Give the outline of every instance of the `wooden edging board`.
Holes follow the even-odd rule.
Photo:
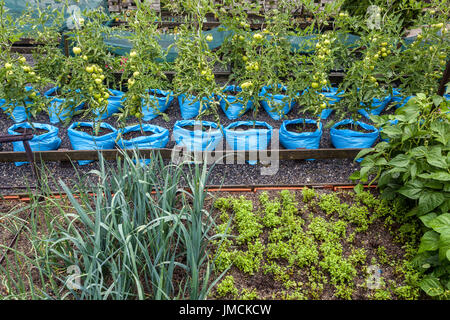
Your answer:
[[[353,159],[363,149],[336,149],[332,148],[322,149],[270,150],[248,151],[235,151],[225,150],[209,152],[188,152],[182,149],[176,148],[172,149],[140,149],[139,153],[142,158],[149,157],[155,153],[159,153],[165,159],[192,159],[191,156],[195,159],[226,159],[225,163],[232,164],[238,160],[253,160],[257,159],[263,161],[293,160],[316,159]],[[120,150],[116,149],[106,150],[73,150],[61,149],[53,151],[37,151],[33,152],[35,161],[65,161],[88,160],[98,160],[100,152],[105,160],[116,160],[119,155],[123,152],[127,152],[131,157],[136,150]],[[0,162],[10,162],[29,161],[25,152],[5,151],[0,153]]]

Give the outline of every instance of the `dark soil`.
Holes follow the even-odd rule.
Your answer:
[[[93,127],[83,126],[78,126],[80,127],[76,127],[75,130],[86,133],[93,136],[102,136],[110,133],[113,132],[113,131],[107,128],[100,127],[100,128],[97,135],[96,135]]]
[[[155,133],[147,131],[141,132],[141,130],[137,130],[139,131],[130,131],[124,134],[122,134],[122,138],[125,140],[130,140],[138,137],[147,136],[151,136]]]
[[[263,130],[267,130],[269,129],[265,126],[261,126],[255,125],[257,126],[247,125],[239,125],[239,126],[229,129],[233,131],[236,130],[240,130],[240,131],[245,130],[256,129]]]
[[[356,124],[357,125],[348,124],[344,124],[346,125],[340,125],[335,129],[342,130],[350,130],[365,133],[371,133],[374,131],[372,130],[367,130]]]
[[[14,131],[21,134],[28,133],[32,133],[36,136],[44,134],[49,132],[49,131],[44,129],[40,129],[36,128],[37,129],[23,128],[18,128]]]
[[[314,132],[318,129],[316,124],[308,123],[303,124],[299,123],[297,124],[288,124],[286,127],[287,131],[299,133],[308,132]]]
[[[219,129],[206,125],[202,125],[201,128],[201,130],[205,132],[208,131],[214,131]],[[200,128],[200,126],[194,126],[190,125],[189,126],[185,126],[181,127],[183,128],[190,131],[198,131]]]
[[[168,96],[155,92],[150,92],[149,94],[158,98],[165,98]]]

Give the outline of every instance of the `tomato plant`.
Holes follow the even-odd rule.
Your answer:
[[[188,19],[194,22],[181,25],[175,42],[178,52],[174,67],[175,71],[175,75],[173,81],[173,86],[177,94],[183,94],[189,97],[196,97],[191,101],[200,103],[198,118],[201,118],[208,110],[208,105],[212,109],[218,121],[217,101],[213,100],[216,95],[220,94],[219,88],[215,80],[214,72],[214,67],[220,60],[217,52],[211,50],[208,45],[210,38],[204,33],[203,22],[206,18],[207,13],[214,13],[214,7],[211,1],[205,0],[199,0],[195,1],[181,1]]]
[[[401,53],[397,71],[401,92],[406,96],[414,95],[421,92],[429,95],[437,92],[438,86],[449,57],[450,45],[450,34],[446,27],[446,17],[449,13],[449,8],[441,4],[436,8],[442,13],[438,14],[428,11],[417,20],[416,25],[419,28],[420,32],[411,44],[405,43],[405,39],[402,43],[405,49]]]
[[[82,102],[86,103],[83,113],[83,117],[87,117],[97,123],[94,127],[96,133],[98,133],[99,125],[96,120],[99,114],[106,112],[108,104],[108,99],[111,94],[108,89],[114,82],[114,76],[113,72],[116,68],[118,61],[109,51],[104,39],[111,31],[105,24],[109,19],[106,13],[101,10],[94,10],[86,13],[86,19],[80,20],[80,26],[73,30],[69,35],[69,40],[73,45],[71,54],[67,59],[65,63],[65,69],[58,81],[65,95],[67,104],[77,105]]]
[[[41,111],[43,106],[43,97],[38,94],[39,90],[45,86],[47,79],[43,78],[36,72],[35,68],[28,63],[25,57],[12,53],[11,48],[12,44],[20,39],[23,35],[20,31],[20,25],[15,22],[5,11],[4,1],[0,1],[0,64],[2,67],[0,70],[0,98],[4,100],[3,108],[5,112],[13,117],[13,110],[17,107],[24,107],[26,116],[29,122],[31,122],[30,116],[35,117],[37,113]]]
[[[401,25],[397,15],[388,15],[383,22],[380,29],[375,28],[371,28],[363,24],[359,24],[362,31],[356,48],[352,49],[350,53],[357,52],[360,58],[352,61],[340,86],[341,90],[345,91],[343,98],[338,105],[342,118],[347,111],[353,120],[358,120],[361,116],[358,112],[361,108],[369,112],[379,106],[374,104],[374,99],[378,99],[382,100],[387,96],[392,93],[392,89],[395,78],[395,67],[401,61],[397,58],[400,50],[397,45],[400,39]]]
[[[118,120],[123,121],[130,116],[135,116],[142,124],[143,110],[143,105],[149,105],[157,114],[161,114],[168,120],[167,116],[159,111],[156,99],[149,99],[150,89],[167,89],[170,84],[166,76],[163,72],[164,51],[158,41],[158,26],[156,22],[158,18],[154,11],[147,6],[139,3],[133,19],[129,19],[129,27],[132,33],[129,39],[133,46],[132,50],[127,56],[121,79],[126,83],[127,91],[124,96],[124,111],[119,115]]]

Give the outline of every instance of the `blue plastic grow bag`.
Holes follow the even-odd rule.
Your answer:
[[[152,103],[145,104],[145,99],[142,99],[142,106],[143,104],[142,111],[144,116],[142,121],[149,121],[155,118],[159,115],[155,108],[161,113],[165,112],[174,99],[173,92],[165,91],[157,89],[151,89],[147,91],[151,94],[149,94],[149,100]],[[161,97],[156,96],[155,93],[163,96]]]
[[[42,151],[57,150],[61,144],[61,140],[58,136],[59,129],[53,126],[46,124],[37,123],[33,123],[33,126],[37,129],[41,129],[46,130],[49,132],[38,135],[35,135],[29,142],[30,147],[32,151]],[[22,134],[15,131],[20,128],[28,128],[31,133],[32,127],[27,121],[22,123],[13,125],[8,130],[8,134],[13,135],[19,135]],[[25,151],[22,141],[13,142],[13,150],[16,152],[21,152]],[[15,166],[20,166],[29,162],[15,162]]]
[[[142,129],[146,132],[152,132],[153,134],[149,136],[142,136],[127,140],[120,138],[117,143],[118,146],[123,149],[145,149],[164,148],[167,144],[169,140],[169,130],[158,126],[147,124],[142,124]],[[141,125],[135,125],[133,126],[129,126],[119,130],[122,135],[127,133],[136,131],[141,132]],[[149,164],[151,160],[146,158],[143,162],[146,164]]]
[[[216,123],[207,121],[189,120],[180,120],[175,123],[173,133],[176,144],[181,147],[187,149],[187,151],[212,151],[216,148],[218,144],[222,142],[223,136],[221,129]],[[186,126],[198,126],[200,130],[200,126],[207,126],[215,129],[206,131],[198,130],[193,131],[182,128]]]
[[[11,119],[16,123],[20,123],[28,120],[31,116],[31,115],[26,109],[23,105],[17,105],[12,111],[12,112],[7,111],[8,107],[4,106],[6,102],[5,99],[0,99],[0,107],[8,116]],[[26,86],[25,89],[27,92],[34,89],[30,86]],[[25,100],[26,105],[33,103],[33,102],[29,100]],[[39,91],[35,93],[39,94]],[[28,113],[28,118],[27,116]]]
[[[259,94],[261,104],[266,111],[271,117],[272,119],[277,120],[281,120],[292,108],[296,101],[287,101],[287,96],[282,94],[272,94],[267,91],[273,86],[264,86]],[[279,84],[278,88],[284,91],[288,88]],[[276,110],[281,106],[283,107],[279,110]]]
[[[321,138],[322,134],[322,123],[319,122],[319,126],[317,130],[313,132],[304,132],[300,133],[296,132],[288,131],[286,127],[292,124],[297,124],[301,125],[303,122],[317,125],[317,121],[310,119],[297,119],[293,120],[287,120],[283,121],[282,125],[279,132],[280,141],[284,148],[289,149],[297,149],[302,148],[311,149],[315,149],[319,148]]]
[[[370,148],[375,142],[378,138],[379,134],[379,130],[373,126],[367,124],[359,121],[357,121],[356,124],[363,128],[372,132],[366,133],[345,129],[335,129],[341,125],[352,124],[356,122],[350,119],[345,119],[333,125],[330,131],[331,142],[335,148]]]
[[[265,122],[257,121],[238,121],[230,124],[224,129],[225,135],[226,140],[229,146],[234,150],[243,151],[266,150],[270,142],[273,133],[273,129],[270,125]],[[246,130],[235,130],[233,129],[240,126],[246,126],[250,128]],[[258,126],[263,126],[268,128],[266,129],[253,129],[252,127],[253,125]],[[258,162],[257,161],[252,160],[247,163],[254,165]]]
[[[394,87],[391,102],[395,107],[397,109],[403,107],[410,99],[414,97],[415,96],[406,96],[408,97],[403,96],[400,90],[401,89],[395,89]]]
[[[342,98],[343,93],[344,95],[344,91],[338,92],[338,88],[334,87],[327,87],[322,89],[323,90],[317,93],[322,94],[326,97],[327,101],[326,102],[327,106],[331,106],[337,104]],[[329,116],[330,116],[333,111],[333,109],[329,108],[322,110],[320,118],[326,120]]]
[[[253,108],[254,102],[253,104],[253,99],[249,100],[244,107],[243,99],[232,95],[227,95],[227,93],[232,92],[240,92],[243,90],[239,86],[229,85],[223,91],[225,97],[220,97],[220,105],[227,118],[231,120],[235,120],[244,114],[248,111]]]
[[[109,93],[110,91],[110,97],[106,100],[108,100],[108,104],[106,108],[106,110],[97,110],[93,113],[97,116],[96,121],[100,121],[108,118],[114,114],[119,112],[122,107],[122,103],[124,100],[124,96],[123,98],[124,93],[120,91],[112,89],[108,89]]]
[[[68,134],[73,150],[99,150],[114,149],[115,145],[115,140],[119,132],[113,127],[107,123],[100,123],[100,128],[105,128],[113,131],[112,132],[101,136],[93,136],[75,129],[79,126],[93,127],[95,123],[89,122],[74,122],[69,126],[68,130]],[[81,165],[85,165],[92,162],[92,160],[81,160],[77,162]]]
[[[187,97],[183,94],[178,96],[178,100],[180,108],[182,118],[186,120],[191,119],[197,117],[200,113],[204,111],[210,107],[209,103],[212,102],[213,98],[203,97],[201,98],[202,104],[200,107],[200,100],[194,102],[196,96],[191,96]]]
[[[370,115],[379,115],[386,107],[391,101],[392,97],[393,96],[389,95],[384,98],[380,100],[381,99],[374,98],[371,105],[371,109],[369,110],[362,109],[358,110],[359,113],[368,119],[370,119]],[[362,104],[361,102],[361,106],[364,106],[363,102]]]
[[[77,107],[73,108],[73,105],[69,105],[63,110],[62,105],[65,101],[65,99],[59,98],[51,96],[56,93],[59,88],[57,87],[53,87],[44,93],[44,96],[50,99],[50,105],[48,108],[49,118],[51,123],[56,124],[67,119],[68,118],[72,118],[75,112],[80,110],[84,107],[84,102],[79,104]],[[81,91],[77,90],[75,91],[78,93]]]

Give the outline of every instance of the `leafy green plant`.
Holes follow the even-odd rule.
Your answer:
[[[398,75],[399,87],[403,96],[409,96],[423,93],[429,96],[436,93],[448,59],[448,53],[450,49],[450,40],[449,33],[446,27],[445,15],[449,13],[448,5],[444,8],[443,4],[439,4],[438,10],[443,11],[443,13],[438,15],[429,11],[423,15],[417,20],[416,25],[420,32],[411,44],[407,43],[405,38],[402,44],[405,48],[400,55],[401,63],[398,63],[395,70]]]
[[[33,298],[81,299],[203,299],[207,297],[211,288],[220,280],[221,275],[210,281],[211,265],[213,261],[207,249],[208,242],[223,237],[207,235],[215,224],[206,212],[204,204],[204,179],[208,178],[207,171],[195,167],[185,171],[179,166],[165,165],[161,158],[153,157],[150,170],[143,169],[137,154],[132,159],[124,153],[123,158],[113,169],[100,159],[99,170],[93,172],[100,182],[95,190],[86,190],[86,181],[80,180],[76,186],[70,187],[60,181],[61,191],[66,192],[68,198],[54,199],[45,195],[50,195],[50,189],[43,188],[44,200],[33,202],[34,212],[30,233],[34,254],[31,258],[23,253],[17,254],[35,269],[33,273],[39,275],[40,287],[31,284]],[[0,266],[1,276],[8,275],[8,286],[18,293],[26,293],[26,289],[10,275],[12,271]],[[79,266],[81,288],[74,289],[68,285],[72,276],[65,271],[71,266]],[[180,180],[183,175],[190,180],[190,193],[181,188]],[[46,229],[38,228],[36,220],[43,218],[46,223]],[[175,274],[182,275],[181,280]]]
[[[14,54],[11,51],[12,44],[19,40],[22,36],[20,18],[19,22],[13,21],[13,18],[7,12],[4,1],[0,1],[0,63],[2,67],[0,70],[0,98],[5,100],[3,107],[5,112],[13,117],[13,110],[18,107],[24,107],[28,121],[31,123],[31,118],[43,110],[45,99],[37,93],[46,85],[48,80],[37,73],[34,67],[31,66],[23,56]],[[31,86],[32,90],[27,90],[26,86]]]
[[[375,29],[371,30],[365,27],[365,32],[361,37],[356,48],[350,50],[354,52],[360,51],[361,59],[355,59],[346,71],[344,79],[339,88],[345,92],[342,96],[342,100],[336,105],[342,117],[348,112],[352,120],[358,120],[362,116],[357,112],[361,109],[365,109],[368,113],[379,106],[373,104],[374,99],[378,99],[382,100],[392,92],[393,83],[395,79],[395,75],[392,70],[396,63],[400,63],[397,56],[400,49],[395,47],[399,40],[400,30],[397,16],[392,16],[389,20],[389,24],[384,25],[382,30]]]
[[[174,67],[175,71],[175,75],[173,81],[173,86],[177,94],[184,94],[188,98],[193,96],[196,98],[189,103],[200,102],[198,118],[200,119],[209,110],[207,106],[211,107],[213,113],[219,122],[217,108],[218,102],[214,100],[215,95],[220,94],[220,92],[213,73],[214,67],[220,60],[217,53],[210,49],[208,43],[213,40],[211,35],[205,35],[203,25],[207,14],[215,11],[210,0],[196,0],[194,1],[183,1],[182,4],[188,20],[192,22],[183,24],[179,29],[175,45],[176,45],[178,52]]]
[[[81,19],[75,29],[68,34],[68,39],[73,45],[71,54],[64,63],[64,69],[58,79],[57,84],[66,99],[65,103],[77,106],[84,101],[85,105],[82,115],[95,122],[94,130],[97,135],[100,128],[99,123],[97,120],[98,115],[106,112],[108,104],[108,98],[112,95],[108,89],[115,81],[113,72],[116,68],[117,61],[114,56],[110,53],[104,39],[111,33],[111,29],[105,25],[109,18],[108,16],[102,9],[85,12],[86,18]]]
[[[229,295],[233,298],[238,295],[238,289],[235,287],[234,280],[233,276],[226,276],[218,285],[216,289],[217,295],[219,297],[225,297]]]
[[[355,173],[352,178],[366,183],[371,175],[375,175],[372,182],[376,180],[384,198],[391,199],[395,197],[403,198],[409,202],[410,210],[407,216],[418,216],[427,227],[432,226],[428,223],[434,218],[445,217],[449,210],[450,205],[449,172],[450,127],[448,113],[449,103],[441,97],[428,97],[423,94],[418,94],[416,98],[411,99],[405,106],[397,110],[395,116],[374,117],[374,121],[381,126],[383,137],[390,142],[382,142],[371,149],[361,151],[358,157],[364,156],[360,170]],[[445,239],[446,235],[444,228],[439,230],[442,234],[432,229],[424,233],[419,251],[419,257],[427,267],[428,273],[434,275],[439,274],[438,278],[431,276],[422,281],[422,287],[429,294],[433,296],[445,295],[443,287],[437,279],[441,278],[445,287],[448,276],[448,272],[443,271],[450,260],[446,255],[447,248]],[[396,119],[396,125],[388,121]],[[431,260],[432,252],[435,258]]]
[[[155,22],[158,18],[154,11],[149,7],[138,2],[138,7],[132,19],[128,21],[127,31],[132,31],[129,40],[133,45],[132,51],[125,57],[126,61],[121,78],[122,82],[126,82],[127,86],[127,91],[124,96],[124,110],[119,115],[118,120],[123,121],[130,116],[136,117],[141,125],[143,114],[142,109],[144,105],[149,106],[153,109],[155,114],[161,115],[168,121],[167,115],[160,112],[157,99],[149,99],[150,89],[169,89],[170,84],[166,76],[163,71],[164,67],[163,65],[164,53],[162,48],[158,41],[159,39],[158,26]]]

